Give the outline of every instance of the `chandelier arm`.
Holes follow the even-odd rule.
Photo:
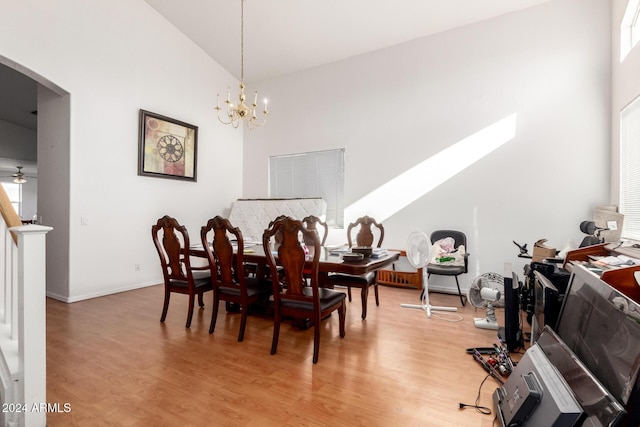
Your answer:
[[[225,122],[220,116],[218,111],[218,116],[217,116],[219,121],[223,124],[228,125],[232,123],[231,121]]]
[[[218,105],[214,108],[217,112],[217,116],[219,121],[224,124],[226,125],[233,124],[235,115],[232,110],[228,107],[227,112],[227,116],[229,120],[230,121],[226,121],[221,118],[220,115],[221,108]]]

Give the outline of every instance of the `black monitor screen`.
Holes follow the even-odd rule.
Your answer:
[[[640,366],[640,305],[604,282],[598,277],[581,266],[575,266],[559,317],[556,330],[559,336],[593,374],[613,395],[617,400],[626,405],[636,383]]]
[[[499,331],[499,335],[505,342],[509,351],[513,352],[523,347],[522,332],[520,322],[520,312],[519,289],[520,285],[518,277],[512,270],[510,263],[505,263],[504,283],[505,311],[504,321],[505,325],[503,330]]]
[[[534,271],[534,299],[532,331],[531,339],[532,343],[536,341],[544,326],[548,325],[555,329],[559,311],[561,307],[561,303],[559,291],[551,282],[548,278],[538,271]]]

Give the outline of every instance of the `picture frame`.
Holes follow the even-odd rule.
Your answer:
[[[139,116],[139,146],[138,175],[197,182],[197,148],[198,130],[197,126],[161,115],[140,109]]]

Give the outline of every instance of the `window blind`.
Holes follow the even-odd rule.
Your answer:
[[[640,99],[636,99],[621,112],[620,137],[620,212],[624,214],[624,223],[622,232],[622,236],[628,238],[636,240],[640,240]]]
[[[269,185],[270,197],[279,198],[304,197],[322,197],[327,204],[326,221],[329,226],[336,227],[342,227],[344,222],[344,149],[322,151],[275,156],[269,157]]]

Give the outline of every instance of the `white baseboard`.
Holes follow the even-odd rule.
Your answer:
[[[454,282],[454,287],[448,286],[437,285],[429,284],[429,290],[435,292],[456,295],[458,295],[458,291]],[[468,293],[468,289],[461,287],[461,293],[466,296]]]
[[[71,303],[94,298],[100,297],[133,290],[161,284],[160,282],[154,281],[152,282],[147,282],[139,284],[135,284],[115,289],[70,297],[63,296],[52,292],[47,292],[45,296],[67,303]]]
[[[45,296],[67,303],[71,303],[109,295],[143,288],[160,284],[156,281],[149,282],[127,286],[111,290],[75,296],[71,298],[51,292],[47,292]],[[429,284],[429,290],[435,292],[454,295],[458,294],[457,289],[447,286]],[[466,296],[468,292],[468,289],[461,288],[462,294]]]

